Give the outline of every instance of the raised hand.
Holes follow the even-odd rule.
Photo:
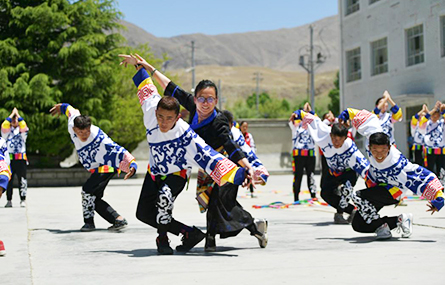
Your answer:
[[[436,212],[438,212],[438,209],[429,202],[427,205],[429,208],[427,211],[427,212],[431,212],[431,216],[432,215]]]
[[[62,103],[60,103],[55,105],[48,111],[50,112],[52,116],[59,115],[61,114],[61,109]]]
[[[120,65],[125,65],[123,66],[127,67],[127,64],[136,65],[138,64],[138,59],[133,55],[132,54],[128,55],[122,54],[117,55],[123,59],[120,63]]]

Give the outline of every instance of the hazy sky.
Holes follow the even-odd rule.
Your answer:
[[[118,9],[124,14],[124,20],[130,22],[159,37],[168,37],[185,34],[198,33],[213,35],[227,33],[236,33],[252,31],[269,30],[294,27],[313,22],[328,16],[338,14],[338,0],[228,0],[222,1],[218,0],[160,0],[156,1],[146,0],[117,0]]]

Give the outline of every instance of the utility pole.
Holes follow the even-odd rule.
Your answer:
[[[194,91],[195,85],[195,42],[193,41],[191,41],[191,61],[192,75],[191,90]]]
[[[257,72],[253,74],[255,75],[255,76],[254,80],[256,80],[256,106],[257,114],[259,114],[259,95],[260,91],[259,82],[263,80],[263,78],[261,78],[261,73]]]
[[[299,65],[303,67],[307,71],[310,78],[310,100],[311,108],[315,111],[315,90],[314,81],[315,71],[319,66],[325,62],[326,57],[322,55],[322,51],[321,47],[313,45],[313,26],[311,25],[309,26],[310,32],[310,42],[309,46],[303,46],[300,50]],[[314,58],[314,53],[317,52],[317,58],[315,62]],[[305,58],[307,58],[307,63],[305,62]],[[305,53],[303,55],[303,49]],[[318,65],[314,66],[314,63]],[[314,50],[317,49],[317,51]]]
[[[313,51],[314,50],[313,43],[313,27],[314,26],[310,25],[310,58],[309,62],[310,66],[311,73],[310,71],[311,79],[311,109],[312,107],[314,111],[315,110],[314,99],[315,99],[314,80],[314,70]]]

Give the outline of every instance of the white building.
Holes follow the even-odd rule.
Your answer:
[[[364,108],[370,110],[374,109],[376,100],[381,97],[384,90],[388,90],[395,101],[403,110],[403,121],[395,124],[395,137],[398,148],[407,156],[408,152],[409,121],[412,115],[418,112],[425,102],[431,108],[437,100],[445,102],[445,0],[339,0],[341,65],[340,70],[340,105],[342,110],[347,107]]]

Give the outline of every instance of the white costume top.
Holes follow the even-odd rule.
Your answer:
[[[128,173],[130,169],[130,164],[134,163],[134,157],[124,148],[115,143],[111,138],[98,127],[94,125],[91,125],[90,130],[90,135],[86,141],[84,142],[79,139],[73,130],[75,117],[80,116],[80,112],[69,104],[63,103],[61,109],[62,113],[66,114],[68,118],[68,131],[76,149],[80,161],[84,168],[92,172],[96,170],[100,173],[105,173],[117,171],[119,169]],[[135,164],[131,167],[137,167]]]
[[[301,122],[297,119],[294,125],[294,122],[289,121],[289,128],[290,126],[292,132],[293,148],[295,150],[313,150],[315,147],[315,143],[308,131],[308,130],[303,128]]]
[[[181,119],[177,121],[172,129],[164,133],[160,131],[156,116],[156,109],[161,97],[151,79],[145,69],[140,69],[134,77],[133,80],[138,89],[138,95],[144,115],[144,123],[146,130],[146,135],[150,150],[150,171],[152,175],[168,175],[186,169],[189,173],[193,165],[204,169],[219,186],[227,182],[240,185],[244,179],[244,169],[238,167],[231,161],[205,143],[186,122]]]
[[[331,127],[322,122],[319,118],[309,113],[301,112],[304,116],[303,121],[303,127],[307,128],[316,144],[321,148],[328,164],[331,174],[337,176],[349,169],[354,170],[364,178],[369,167],[369,162],[359,150],[355,144],[350,138],[346,138],[343,144],[340,148],[335,148],[332,143],[332,140],[330,135],[331,131]]]
[[[240,146],[241,150],[244,154],[253,168],[254,170],[254,176],[253,178],[255,182],[259,182],[266,183],[269,176],[268,171],[256,155],[252,148],[245,142],[244,137],[241,131],[232,125],[231,132],[233,136],[233,140]]]

